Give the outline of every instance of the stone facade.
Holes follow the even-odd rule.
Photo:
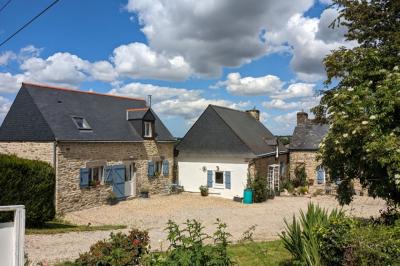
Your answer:
[[[86,168],[88,163],[100,162],[104,162],[109,165],[121,164],[125,162],[130,162],[135,163],[136,169],[136,188],[138,192],[142,186],[149,186],[151,193],[158,193],[165,188],[172,178],[173,174],[173,143],[157,143],[151,140],[147,140],[143,142],[131,143],[109,143],[105,142],[97,143],[79,143],[75,142],[61,143],[57,144],[57,158],[56,173],[57,177],[56,188],[56,209],[57,213],[63,213],[92,207],[101,205],[105,203],[107,197],[112,189],[110,185],[100,185],[96,187],[81,189],[79,182],[79,172],[81,168]],[[158,158],[169,160],[169,176],[162,176],[150,178],[147,175],[147,166],[148,160],[154,160]]]
[[[281,154],[277,159],[275,155],[258,158],[252,160],[249,164],[249,172],[251,177],[259,176],[263,176],[267,177],[268,171],[268,167],[271,165],[276,164],[281,165],[279,164],[283,163],[283,173],[281,173],[281,181],[286,178],[288,177],[288,155],[286,154]]]
[[[292,181],[295,177],[295,169],[300,165],[304,164],[308,180],[313,179],[315,184],[309,187],[309,192],[311,193],[317,189],[324,189],[325,191],[325,185],[323,184],[317,184],[317,180],[316,171],[317,167],[321,164],[317,159],[317,152],[315,151],[290,151],[290,157],[289,155],[290,161],[290,167],[289,176]],[[324,179],[327,180],[327,174]]]
[[[0,144],[0,153],[7,154],[13,154],[21,158],[29,159],[34,160],[39,160],[47,162],[53,166],[54,162],[54,142],[22,142],[24,141],[18,142],[5,142],[1,141]]]

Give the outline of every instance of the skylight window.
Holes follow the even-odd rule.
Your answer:
[[[82,117],[72,117],[73,120],[78,129],[83,130],[90,130],[91,128],[87,121]]]

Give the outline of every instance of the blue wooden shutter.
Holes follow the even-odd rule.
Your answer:
[[[89,186],[89,173],[90,169],[86,168],[81,168],[80,171],[80,186],[81,188],[85,188]]]
[[[115,165],[111,168],[113,168],[113,191],[116,195],[117,198],[121,198],[125,197],[125,176],[126,166],[124,165]]]
[[[155,173],[154,164],[154,162],[152,161],[148,161],[148,175],[149,177],[153,177]]]
[[[107,184],[112,184],[113,180],[112,170],[112,166],[106,166],[104,169],[104,182]]]
[[[213,183],[213,172],[210,170],[208,170],[207,173],[207,187],[212,187]]]
[[[230,171],[226,171],[225,174],[225,188],[227,189],[231,189],[231,173]]]
[[[169,161],[167,160],[163,160],[162,167],[163,172],[163,176],[169,176]]]

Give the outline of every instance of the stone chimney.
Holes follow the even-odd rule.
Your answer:
[[[254,108],[250,110],[246,110],[246,113],[250,114],[252,117],[258,121],[260,121],[260,111],[256,109],[255,110],[255,106]]]
[[[300,112],[298,112],[297,115],[297,125],[303,125],[307,123],[308,121],[308,114],[306,112],[302,111]]]

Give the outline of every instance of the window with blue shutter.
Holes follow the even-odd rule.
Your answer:
[[[225,174],[225,188],[227,189],[231,189],[231,173],[230,171],[226,171]]]
[[[86,168],[81,168],[80,171],[80,187],[83,188],[87,188],[89,185],[89,175],[90,169]]]
[[[167,160],[163,160],[162,167],[163,176],[169,176],[169,161]]]
[[[207,187],[211,188],[213,185],[213,172],[210,170],[208,170],[207,173]]]
[[[155,171],[154,166],[154,162],[152,161],[148,161],[148,177],[154,177]]]

